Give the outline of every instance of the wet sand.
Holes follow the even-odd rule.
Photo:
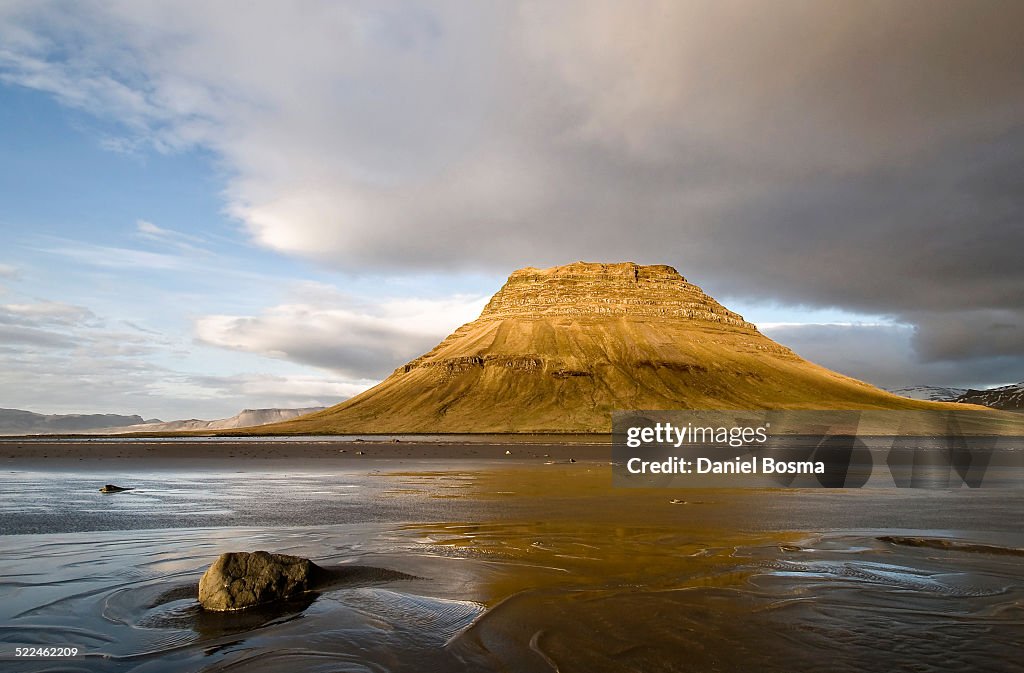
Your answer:
[[[93,469],[114,466],[135,469],[172,469],[194,467],[227,467],[242,461],[266,461],[298,467],[346,466],[373,460],[488,460],[492,459],[525,460],[566,460],[609,461],[611,454],[611,443],[594,436],[565,437],[557,439],[534,436],[518,437],[481,437],[472,441],[429,441],[416,439],[344,441],[320,439],[282,441],[220,438],[107,439],[103,438],[74,439],[0,438],[0,469],[17,469],[29,467],[52,469]]]
[[[42,447],[63,459],[44,463],[36,453],[7,459],[0,480],[5,497],[0,503],[0,658],[5,670],[172,671],[735,671],[1022,670],[1017,650],[1024,627],[1024,572],[1015,551],[1024,545],[1019,525],[1024,503],[1020,490],[677,490],[612,488],[604,447],[500,446],[432,447],[443,459],[411,455],[400,445],[365,446],[366,456],[332,455],[326,446],[292,446],[283,459],[266,456],[267,446],[236,447],[232,460],[216,453],[225,447],[191,446],[177,457],[145,458],[162,446],[103,447],[82,470],[68,446]],[[193,590],[203,569],[222,551],[257,549],[299,554],[323,564],[381,569],[368,580],[335,587],[271,609],[221,618],[198,610]],[[9,651],[25,643],[78,645],[84,656],[59,662],[14,660]],[[136,490],[104,495],[95,489],[111,473]],[[399,453],[373,457],[374,447]]]

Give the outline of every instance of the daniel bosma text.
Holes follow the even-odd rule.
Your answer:
[[[646,461],[638,457],[630,458],[625,465],[630,474],[791,474],[824,474],[825,470],[824,461],[783,461],[765,457],[760,459],[756,456],[744,459],[736,457],[731,460],[714,460],[704,457],[690,458],[674,457],[659,461]]]

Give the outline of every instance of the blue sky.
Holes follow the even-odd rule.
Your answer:
[[[838,30],[817,70],[806,69],[815,45],[795,46],[784,31],[754,38],[728,14],[707,13],[705,30],[695,32],[687,9],[593,5],[512,3],[488,6],[308,3],[300,13],[289,6],[150,2],[58,4],[10,2],[0,15],[0,406],[51,413],[117,412],[164,418],[223,418],[245,407],[328,405],[366,388],[476,314],[512,269],[587,260],[668,263],[731,308],[814,361],[882,385],[995,385],[1024,379],[1021,285],[1011,251],[1022,231],[1016,184],[1021,98],[1012,85],[1019,72],[966,33],[951,44],[964,63],[962,100],[920,111],[949,85],[927,71],[937,49],[926,32],[885,36]],[[904,76],[896,95],[834,56],[867,46]],[[782,25],[831,21],[854,8],[796,9],[782,11]],[[858,116],[831,84],[842,80],[880,104]],[[742,44],[729,63],[715,79],[705,75],[721,44]],[[957,26],[958,15],[933,18]]]
[[[38,344],[31,349],[39,365],[61,380],[59,397],[52,399],[53,390],[32,386],[36,369],[14,378],[23,350],[5,356],[9,380],[1,391],[3,406],[53,412],[127,412],[167,418],[227,416],[244,407],[329,405],[376,382],[376,375],[338,375],[329,367],[313,367],[290,361],[286,354],[274,356],[203,343],[196,333],[196,321],[215,315],[253,315],[291,301],[327,305],[336,293],[344,306],[409,299],[475,304],[503,279],[476,274],[456,280],[425,275],[414,278],[340,273],[256,246],[223,210],[224,179],[211,156],[204,151],[160,152],[145,147],[127,153],[109,142],[118,131],[87,114],[61,105],[46,93],[9,85],[0,87],[0,221],[4,239],[0,301],[8,307],[35,308],[22,327],[82,339],[82,351],[97,345],[113,369],[93,372],[84,354],[68,356],[67,348],[50,353]],[[444,336],[445,328],[428,331],[407,345],[415,349]],[[471,319],[460,304],[447,322]],[[119,365],[124,365],[125,391],[118,391]],[[62,371],[69,358],[87,366]],[[96,395],[95,383],[112,388]],[[121,352],[111,352],[109,341],[119,344]],[[151,382],[139,386],[138,375]]]

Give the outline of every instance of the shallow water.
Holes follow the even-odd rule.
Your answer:
[[[1018,649],[1024,637],[1024,558],[1011,552],[1024,546],[1019,524],[1024,504],[1019,491],[673,491],[612,489],[608,465],[406,464],[399,467],[383,462],[349,471],[144,472],[122,475],[134,491],[105,495],[96,490],[104,481],[83,473],[11,472],[0,476],[0,661],[4,671],[733,671],[1022,670]],[[347,582],[275,608],[229,615],[206,614],[197,607],[194,588],[205,567],[222,551],[257,549],[304,555],[326,565],[359,566]],[[15,646],[76,645],[83,655],[58,661],[14,659]],[[879,540],[888,534],[924,540],[923,546]],[[966,544],[928,544],[947,538]]]

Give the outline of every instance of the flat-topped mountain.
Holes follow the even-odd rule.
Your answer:
[[[292,409],[269,408],[265,409],[247,409],[229,418],[210,420],[191,419],[164,422],[158,419],[145,420],[137,415],[97,414],[44,415],[22,410],[0,409],[0,435],[49,435],[72,434],[109,435],[118,434],[218,430],[251,427],[284,421],[306,414],[322,410],[324,406]]]
[[[0,409],[0,435],[51,434],[91,432],[98,432],[114,427],[147,423],[160,423],[159,419],[146,420],[137,415],[105,414],[43,414],[17,409]]]
[[[288,422],[259,427],[259,433],[609,432],[611,411],[631,409],[912,409],[937,408],[936,404],[902,398],[803,360],[789,349],[765,337],[752,324],[727,309],[667,265],[577,263],[546,269],[524,268],[513,273],[476,320],[462,326],[426,354],[407,363],[375,387],[334,407]]]
[[[688,282],[672,267],[663,265],[641,266],[633,263],[601,264],[577,263],[542,270],[529,267],[514,272],[486,306],[477,322],[495,319],[534,319],[559,316],[595,318],[627,317],[633,319],[681,318],[697,322],[707,322],[751,330],[756,329],[739,315],[725,308],[695,285]]]
[[[279,408],[245,409],[232,417],[212,420],[192,419],[164,422],[158,421],[122,427],[104,429],[102,434],[116,434],[218,430],[253,427],[285,421],[324,409],[324,407],[307,407],[305,408]]]

